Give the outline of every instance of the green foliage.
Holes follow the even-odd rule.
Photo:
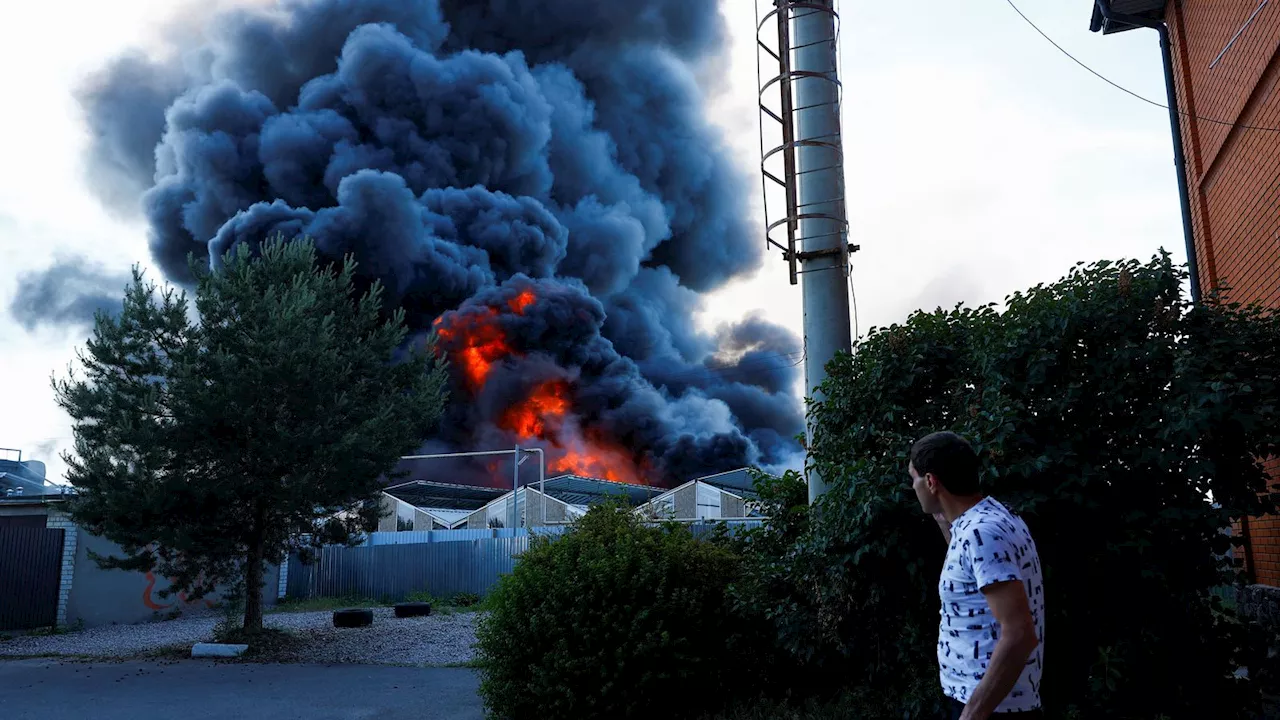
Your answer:
[[[328,611],[350,608],[381,607],[386,604],[372,599],[355,596],[328,598],[283,599],[274,607],[273,612],[282,613],[294,613]]]
[[[604,504],[589,511],[571,530],[558,539],[536,538],[511,575],[504,577],[487,599],[490,614],[480,622],[478,646],[483,663],[481,692],[492,715],[513,720],[544,717],[601,718],[696,717],[718,709],[724,698],[738,695],[751,677],[753,654],[728,606],[727,587],[740,571],[740,558],[722,543],[696,540],[688,529],[674,524],[661,527],[645,526],[629,509]]]
[[[340,268],[318,267],[311,242],[275,239],[253,257],[245,244],[228,254],[217,273],[196,267],[195,322],[185,295],[144,284],[137,270],[118,317],[99,316],[87,348],[78,355],[84,376],[53,382],[59,403],[75,421],[75,452],[65,458],[78,495],[72,512],[81,525],[122,545],[124,557],[101,559],[106,566],[157,572],[173,579],[173,589],[197,598],[226,582],[244,581],[246,629],[260,628],[263,563],[280,560],[307,533],[316,543],[342,541],[377,522],[379,478],[392,470],[399,456],[415,448],[439,419],[444,403],[444,369],[426,348],[407,350],[403,312],[383,313],[379,284],[359,293],[353,284],[354,263],[349,260]]]
[[[799,472],[788,471],[778,477],[758,472],[753,474],[759,513],[767,519],[763,526],[740,533],[732,541],[743,559],[743,572],[730,588],[730,596],[734,612],[744,623],[773,630],[774,652],[761,655],[757,660],[770,683],[756,690],[767,697],[797,695],[802,697],[842,683],[835,664],[828,666],[833,675],[824,674],[814,654],[818,647],[807,640],[814,631],[808,625],[813,615],[813,603],[809,589],[793,582],[792,569],[798,558],[799,543],[809,532],[810,511],[807,483]]]
[[[480,612],[488,609],[487,599],[473,593],[461,592],[445,596],[437,596],[425,590],[409,593],[403,600],[407,602],[424,602],[432,605],[432,613],[436,615],[449,615]]]
[[[894,720],[903,717],[903,697],[896,692],[886,692],[881,689],[863,686],[848,690],[831,699],[812,698],[774,701],[754,699],[738,703],[725,712],[714,716],[709,720]],[[934,672],[917,672],[903,679],[908,698],[936,692],[937,676]],[[828,687],[840,687],[833,684]]]
[[[1260,458],[1275,456],[1280,436],[1280,317],[1259,310],[1211,301],[1192,308],[1180,295],[1184,275],[1164,256],[1147,263],[1104,263],[1077,268],[1059,282],[1011,296],[1003,313],[991,307],[914,314],[904,325],[875,330],[848,356],[831,364],[824,402],[814,407],[816,466],[832,487],[809,517],[798,517],[769,532],[799,536],[773,559],[749,561],[760,604],[776,617],[784,646],[817,674],[836,668],[846,679],[901,699],[895,717],[928,717],[941,697],[936,690],[910,686],[912,676],[934,674],[938,618],[936,584],[945,547],[932,520],[922,514],[908,483],[906,455],[913,440],[933,430],[952,429],[972,439],[983,460],[985,489],[1023,515],[1037,540],[1048,592],[1043,697],[1052,717],[1245,717],[1258,692],[1233,672],[1255,658],[1247,631],[1214,590],[1232,578],[1226,561],[1229,519],[1273,508]]]

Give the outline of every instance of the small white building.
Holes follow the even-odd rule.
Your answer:
[[[637,508],[635,512],[647,520],[673,520],[683,522],[742,519],[755,516],[749,500],[741,494],[711,484],[702,480],[692,480],[665,493]]]
[[[661,494],[662,489],[571,475],[564,475],[548,479],[543,483],[532,483],[515,491],[509,491],[468,515],[465,522],[454,527],[471,529],[506,528],[512,524],[512,504],[514,501],[517,527],[536,527],[565,525],[582,516],[592,504],[611,499],[619,500],[632,507],[638,506]]]
[[[379,521],[378,532],[396,532],[403,526],[414,531],[455,529],[470,513],[466,510],[424,507],[420,507],[384,492],[382,496],[383,516]]]
[[[564,501],[538,491],[535,487],[527,486],[506,495],[467,515],[457,527],[471,529],[505,528],[511,521],[511,501],[515,499],[519,527],[537,527],[564,524],[574,521],[586,513],[588,506]]]

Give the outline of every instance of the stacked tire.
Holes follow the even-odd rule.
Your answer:
[[[430,603],[420,602],[407,602],[397,604],[393,607],[396,618],[422,617],[429,616],[432,609]]]
[[[371,609],[354,608],[337,610],[333,612],[333,626],[337,628],[355,628],[372,626],[373,620],[373,613]]]

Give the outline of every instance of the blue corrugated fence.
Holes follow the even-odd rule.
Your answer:
[[[411,594],[424,591],[439,597],[465,592],[483,595],[503,576],[513,570],[520,554],[529,548],[529,535],[526,529],[511,530],[437,531],[374,533],[364,545],[356,547],[332,546],[323,548],[314,564],[302,564],[296,556],[289,558],[286,597],[292,599],[359,597],[391,602],[401,601]],[[695,535],[702,535],[714,528],[715,524],[699,524],[691,527]],[[537,534],[561,534],[563,527],[537,528]],[[732,531],[760,523],[731,526]]]
[[[290,559],[287,596],[292,599],[328,597],[358,597],[397,602],[415,592],[426,591],[439,597],[464,592],[483,594],[504,574],[511,572],[520,553],[528,548],[528,537],[462,541],[380,545],[350,548],[339,546],[324,547],[313,564],[303,565],[296,556]]]

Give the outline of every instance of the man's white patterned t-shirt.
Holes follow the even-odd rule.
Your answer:
[[[1000,628],[981,590],[995,583],[1016,580],[1024,585],[1040,643],[1033,652],[1013,689],[997,708],[997,712],[1029,711],[1040,707],[1039,689],[1043,662],[1044,634],[1044,594],[1040,563],[1035,544],[1025,523],[996,500],[987,497],[957,518],[951,525],[952,536],[940,578],[941,617],[938,650],[941,682],[944,694],[966,704],[987,671],[1000,633]]]

